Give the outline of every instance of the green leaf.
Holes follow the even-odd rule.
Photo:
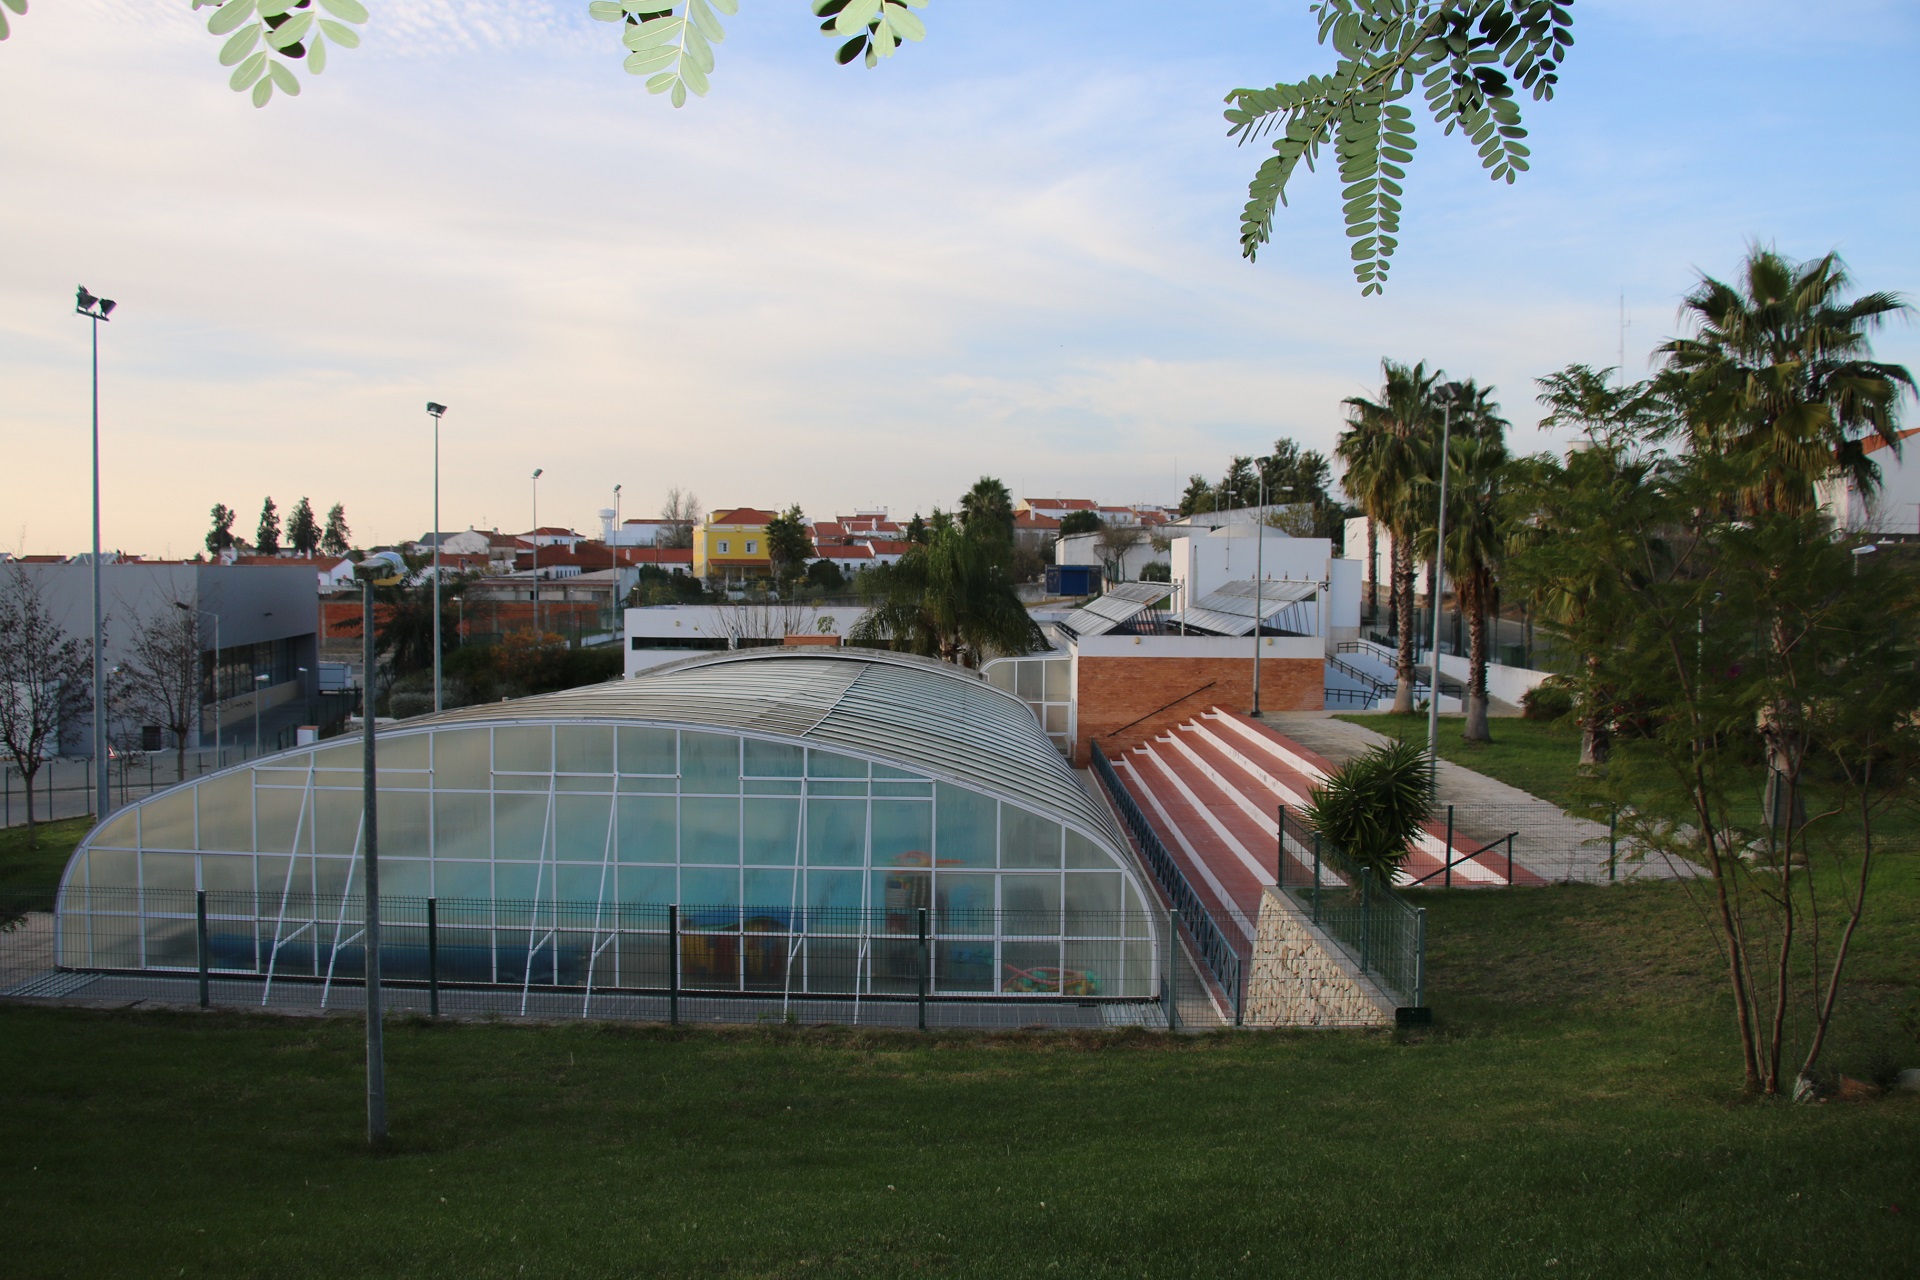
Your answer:
[[[647,75],[662,68],[671,66],[679,57],[679,49],[675,46],[670,46],[664,49],[654,49],[629,55],[623,65],[628,73],[636,75]]]
[[[667,44],[678,37],[684,25],[684,20],[675,18],[657,20],[637,25],[629,25],[623,35],[623,44],[632,52],[640,52]]]
[[[217,10],[209,20],[207,28],[211,34],[222,35],[232,32],[255,13],[255,0],[231,0]]]
[[[270,31],[267,37],[268,43],[277,49],[285,49],[300,41],[312,27],[315,17],[310,11],[298,15],[282,25],[276,30]]]
[[[611,0],[593,0],[589,5],[589,15],[596,20],[611,23],[624,21],[625,15],[624,6]]]
[[[263,51],[255,53],[240,63],[230,78],[230,87],[236,91],[243,91],[250,87],[264,74],[267,54]]]
[[[264,107],[271,97],[274,85],[271,76],[264,76],[254,84],[252,95],[252,103],[257,108]]]
[[[738,0],[713,0],[714,7],[730,17],[738,14]]]
[[[897,33],[906,39],[918,42],[924,40],[926,31],[923,21],[902,4],[889,0],[885,5],[888,22]]]
[[[357,0],[319,0],[320,6],[341,20],[358,24],[366,24],[369,19],[369,11]]]
[[[282,62],[270,59],[267,68],[269,78],[278,89],[289,96],[297,96],[300,92],[299,82],[291,70]]]
[[[706,69],[684,59],[681,68],[681,77],[688,89],[699,96],[707,96],[709,85],[705,73]]]
[[[306,46],[306,61],[310,72],[316,75],[324,73],[327,58],[325,41],[317,32]]]
[[[675,108],[680,108],[684,106],[686,101],[687,87],[684,81],[677,78],[672,85],[670,93],[670,100]]]
[[[220,65],[231,66],[240,61],[253,51],[259,41],[263,24],[256,22],[237,31],[224,45],[219,56]]]
[[[848,4],[835,19],[835,32],[846,36],[866,29],[878,14],[883,0],[849,0]]]
[[[340,46],[351,49],[359,46],[361,38],[358,32],[349,27],[330,19],[321,18],[317,25],[327,38]]]
[[[725,35],[724,29],[705,0],[688,0],[688,17],[693,27],[708,41],[715,43],[723,42]]]
[[[704,73],[711,72],[714,66],[713,52],[704,35],[697,26],[689,24],[684,27],[684,35],[682,47],[687,65]],[[696,93],[704,94],[703,89],[695,89]]]
[[[664,92],[679,82],[679,76],[673,71],[663,71],[648,80],[646,86],[650,93],[657,94]]]
[[[295,7],[297,0],[257,0],[258,11],[263,18],[279,16]]]

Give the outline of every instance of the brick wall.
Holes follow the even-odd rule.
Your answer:
[[[1083,767],[1090,763],[1090,740],[1097,738],[1110,758],[1169,730],[1215,705],[1243,712],[1252,705],[1252,662],[1246,658],[1198,657],[1094,657],[1083,654],[1078,658],[1075,764]],[[1324,709],[1324,661],[1319,658],[1265,658],[1261,660],[1262,709],[1270,711]],[[1163,710],[1155,710],[1188,694],[1193,695]],[[1145,714],[1148,718],[1125,728]]]

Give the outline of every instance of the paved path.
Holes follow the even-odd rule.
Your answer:
[[[1487,842],[1514,835],[1513,851],[1515,863],[1548,880],[1602,882],[1610,879],[1608,830],[1604,824],[1568,815],[1557,806],[1520,789],[1444,759],[1438,763],[1440,804],[1454,806],[1457,834]],[[1375,746],[1392,741],[1386,735],[1322,712],[1270,713],[1265,719],[1273,728],[1339,765]],[[1689,864],[1681,863],[1677,869],[1658,856],[1641,861],[1633,859],[1627,842],[1620,842],[1616,872],[1618,879],[1663,878],[1700,874]]]

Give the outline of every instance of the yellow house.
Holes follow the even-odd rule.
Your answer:
[[[714,512],[693,533],[694,573],[699,578],[717,577],[732,581],[767,575],[773,570],[767,544],[766,529],[777,513],[748,507]]]

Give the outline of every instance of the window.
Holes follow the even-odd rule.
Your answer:
[[[745,552],[750,555],[755,554],[757,550],[757,543],[752,540],[748,540],[745,546]]]
[[[718,544],[718,550],[720,554],[728,554],[730,551],[730,543],[726,540],[721,540]]]

